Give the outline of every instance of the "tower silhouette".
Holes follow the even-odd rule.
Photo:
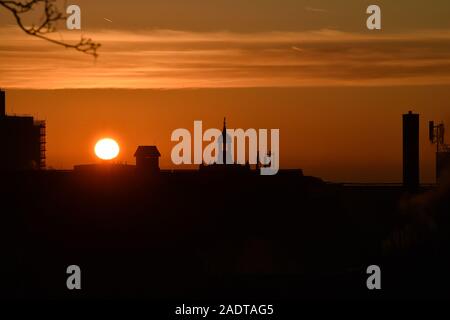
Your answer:
[[[45,169],[45,144],[46,128],[45,121],[37,121],[31,116],[18,116],[6,114],[6,92],[0,89],[0,148],[2,151],[2,157],[0,157],[0,170],[12,171],[35,170]]]
[[[411,110],[408,113],[403,115],[403,186],[409,190],[416,190],[419,186],[419,114],[413,114]]]
[[[217,159],[216,163],[219,164],[233,164],[232,147],[232,140],[231,136],[227,133],[226,121],[226,117],[224,118],[222,134],[219,136],[218,141],[218,147],[221,152],[217,155]]]
[[[0,89],[0,117],[5,117],[6,115],[6,96],[5,91],[4,91]]]

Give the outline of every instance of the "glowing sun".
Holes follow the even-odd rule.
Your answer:
[[[120,148],[118,144],[115,140],[109,138],[105,138],[98,141],[95,146],[95,153],[97,157],[103,160],[109,160],[113,159],[117,157],[120,151]]]

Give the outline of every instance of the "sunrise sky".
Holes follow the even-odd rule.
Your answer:
[[[82,9],[82,31],[62,31],[54,34],[55,39],[74,41],[85,35],[102,44],[98,59],[27,36],[16,26],[10,13],[0,7],[0,87],[7,89],[7,112],[33,114],[48,121],[47,164],[55,168],[71,168],[74,164],[94,162],[93,147],[96,140],[106,135],[115,137],[123,147],[119,160],[133,163],[133,151],[138,144],[157,144],[162,154],[162,168],[172,167],[170,159],[170,132],[179,127],[191,128],[193,120],[203,120],[206,127],[220,127],[224,115],[228,116],[230,127],[281,128],[281,167],[302,167],[305,173],[322,177],[328,180],[394,182],[401,181],[401,114],[411,109],[422,114],[422,178],[426,183],[434,179],[433,150],[426,140],[426,121],[442,120],[450,124],[450,2],[445,0],[427,1],[417,0],[375,1],[382,9],[382,31],[366,30],[366,8],[372,1],[342,1],[261,0],[255,1],[212,0],[96,1],[70,1]],[[62,9],[69,2],[59,1]],[[27,17],[30,24],[36,17]]]

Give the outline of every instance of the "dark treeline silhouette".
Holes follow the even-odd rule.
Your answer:
[[[319,179],[290,172],[274,176],[214,174],[197,171],[163,173],[144,178],[137,173],[123,172],[87,172],[30,171],[19,173],[3,173],[0,185],[0,199],[2,206],[2,245],[4,274],[2,295],[17,298],[115,298],[119,297],[168,299],[177,298],[304,298],[343,297],[358,298],[383,297],[445,297],[445,286],[449,282],[444,269],[448,267],[448,190],[422,190],[412,196],[401,187],[347,186],[325,183]],[[366,287],[366,267],[372,264],[381,265],[383,272],[383,294],[370,293]],[[66,289],[66,267],[73,264],[80,265],[82,272],[82,290],[77,293]],[[420,213],[412,211],[419,208],[414,202],[421,202]]]

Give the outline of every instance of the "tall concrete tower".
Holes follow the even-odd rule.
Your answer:
[[[414,114],[410,110],[408,113],[403,115],[403,186],[409,190],[414,190],[418,188],[420,183],[419,179],[419,114]]]

